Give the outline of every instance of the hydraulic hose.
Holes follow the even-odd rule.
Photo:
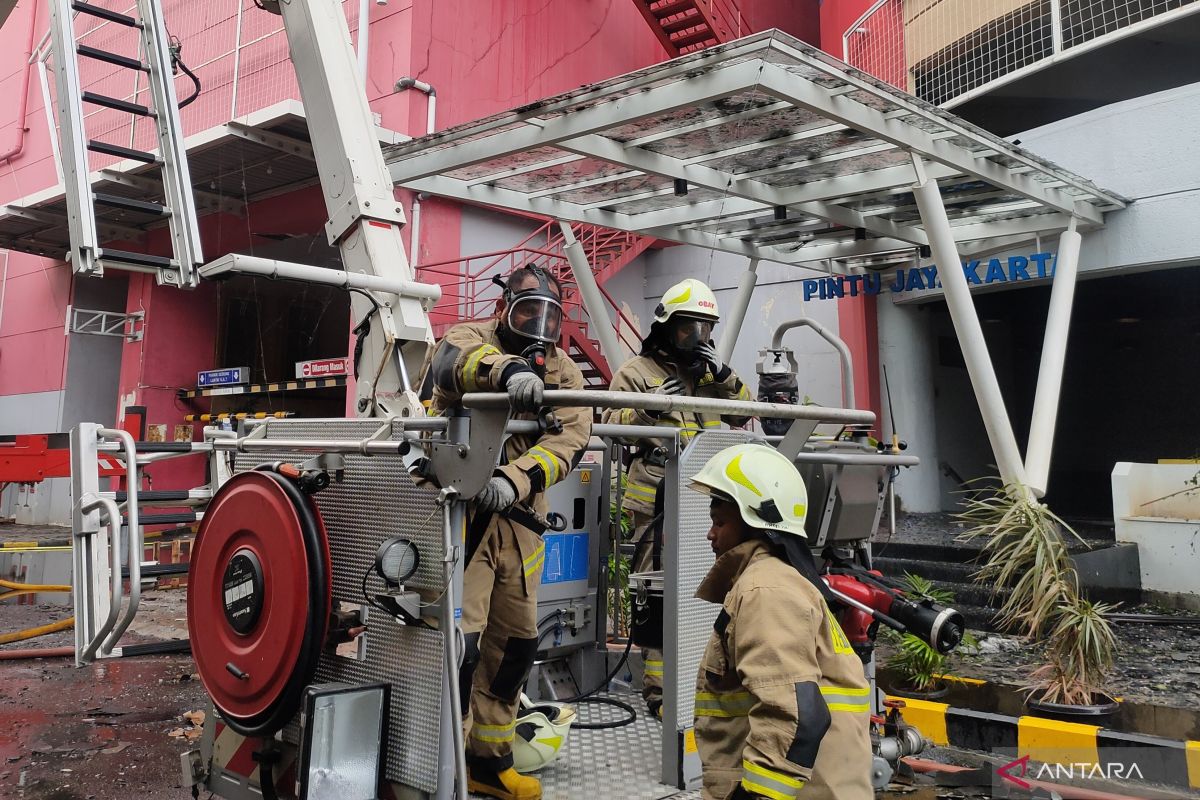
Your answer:
[[[74,647],[59,647],[57,648],[40,648],[0,650],[0,661],[9,660],[20,660],[37,658],[60,657],[74,656],[75,652]]]
[[[0,644],[6,644],[33,638],[71,628],[74,626],[74,616],[66,619],[40,626],[6,634],[0,634]]]
[[[626,718],[605,722],[592,723],[576,722],[572,724],[573,728],[585,730],[601,730],[622,727],[633,723],[637,717],[635,709],[630,705],[621,701],[610,698],[598,698],[592,696],[608,685],[626,663],[633,644],[632,636],[630,636],[621,657],[615,666],[601,682],[591,689],[573,697],[565,698],[562,702],[571,703],[587,703],[613,706],[626,711],[628,715]]]
[[[73,588],[69,585],[52,585],[30,584],[10,581],[5,579],[0,579],[0,587],[16,590],[31,592],[70,592]]]

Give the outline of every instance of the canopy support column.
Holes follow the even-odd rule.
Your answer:
[[[1028,484],[1037,497],[1043,496],[1046,490],[1062,382],[1081,242],[1081,236],[1076,230],[1076,219],[1072,218],[1068,229],[1061,234],[1052,280],[1052,287],[1034,402],[1025,464]]]
[[[582,303],[591,323],[589,329],[596,337],[599,342],[602,354],[613,372],[621,366],[622,355],[612,319],[607,312],[605,300],[600,291],[590,264],[581,244],[577,240],[569,222],[559,221],[559,226],[564,238],[564,251],[580,294]]]
[[[912,153],[917,179],[914,195],[938,270],[952,321],[1001,477],[1005,485],[1027,483],[1024,467],[965,275],[962,269],[957,247],[937,182],[928,178],[919,155]]]
[[[725,321],[717,350],[722,360],[728,363],[732,355],[733,349],[741,330],[751,297],[757,281],[757,270],[759,259],[751,257],[747,270],[740,276],[735,302]]]

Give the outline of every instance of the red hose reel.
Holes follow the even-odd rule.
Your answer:
[[[270,736],[288,723],[299,709],[305,687],[312,682],[326,636],[332,599],[328,538],[315,502],[286,477],[265,467],[233,476],[217,493],[206,512],[193,548],[189,570],[187,614],[190,638],[201,681],[223,719],[243,736]]]

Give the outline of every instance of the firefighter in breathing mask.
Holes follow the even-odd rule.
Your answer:
[[[669,288],[658,305],[649,335],[643,340],[641,352],[621,367],[612,377],[611,390],[750,401],[752,397],[742,381],[719,356],[711,336],[719,317],[715,295],[707,285],[697,279],[686,279]],[[667,452],[661,440],[642,439],[623,442],[631,449],[622,509],[631,513],[636,547],[632,571],[639,572],[657,569],[661,543],[655,541],[653,521],[656,491],[663,477]],[[683,443],[698,432],[719,427],[722,421],[734,426],[745,426],[750,417],[684,412],[664,413],[631,409],[608,409],[603,416],[604,423],[667,426],[680,429]],[[645,665],[643,696],[651,713],[661,718],[663,661],[661,649],[645,649],[642,653]]]
[[[526,681],[537,649],[536,607],[545,549],[540,534],[526,526],[528,509],[544,516],[548,509],[544,490],[565,478],[580,461],[590,437],[592,414],[588,407],[556,408],[554,421],[540,433],[514,434],[506,438],[500,466],[483,490],[471,502],[467,524],[462,629],[465,636],[465,653],[459,677],[464,711],[470,709],[472,723],[466,742],[470,792],[504,800],[536,800],[542,796],[538,779],[515,772],[512,752],[520,692]],[[464,393],[504,391],[509,395],[514,420],[539,420],[544,390],[584,388],[580,370],[557,344],[561,326],[561,289],[555,277],[538,268],[522,267],[498,282],[505,289],[494,319],[458,324],[445,334],[428,361],[422,383],[431,391],[431,413],[438,416],[457,406]]]

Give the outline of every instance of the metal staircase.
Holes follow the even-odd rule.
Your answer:
[[[672,58],[719,44],[737,38],[746,32],[738,3],[734,0],[634,0],[636,5],[668,53]]]
[[[192,289],[199,281],[197,267],[203,260],[197,216],[173,79],[171,50],[160,4],[151,0],[137,0],[138,18],[84,0],[50,0],[51,33],[55,57],[56,113],[71,245],[69,257],[74,273],[100,277],[106,267],[156,274],[158,283]],[[151,164],[158,167],[162,183],[148,195],[139,187],[138,197],[92,191],[88,152]],[[84,104],[153,120],[159,146],[156,154],[89,137],[85,123]],[[101,241],[100,232],[107,220],[96,216],[115,212],[140,221],[165,220],[169,228],[170,255],[158,255],[110,247]],[[152,104],[148,105],[81,88],[80,58],[103,62],[123,70],[145,73]],[[128,30],[137,43],[130,55],[78,43],[75,31],[76,15]]]
[[[558,277],[563,286],[564,325],[561,346],[580,367],[588,388],[605,388],[611,380],[613,370],[601,353],[599,343],[590,332],[591,324],[572,276],[564,251],[564,241],[557,221],[544,224],[511,249],[473,255],[458,259],[422,265],[418,271],[418,279],[444,285],[443,299],[434,307],[431,316],[434,334],[439,337],[450,327],[460,321],[486,319],[492,315],[500,290],[491,280],[493,275],[505,275],[522,266],[540,266]],[[584,250],[616,326],[618,342],[632,354],[640,348],[641,335],[636,324],[603,289],[603,283],[617,273],[652,244],[655,239],[591,225],[573,224],[572,229]]]

